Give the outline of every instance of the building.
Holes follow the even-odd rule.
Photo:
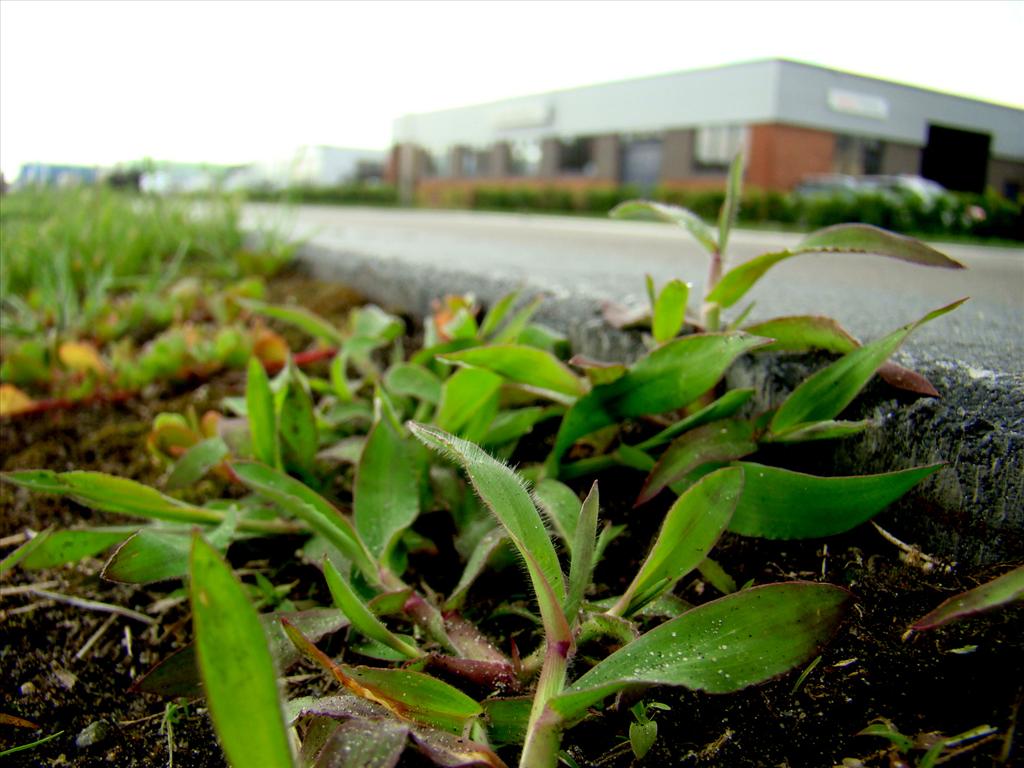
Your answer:
[[[322,145],[304,145],[284,153],[267,158],[236,170],[228,177],[227,185],[228,189],[257,189],[278,190],[290,187],[331,187],[339,185],[380,181],[384,171],[385,151],[347,148]]]
[[[30,186],[55,186],[62,187],[95,184],[100,176],[98,167],[41,163],[30,163],[22,165],[14,187],[19,188]]]
[[[399,118],[395,123],[389,173],[405,194],[436,202],[449,190],[484,185],[558,186],[576,190],[630,183],[645,191],[657,186],[692,188],[722,185],[729,160],[741,149],[746,157],[745,184],[762,189],[790,190],[806,178],[824,174],[906,174],[923,176],[954,190],[982,192],[988,186],[1012,198],[1024,190],[1024,110],[781,59],[771,59],[590,86]]]

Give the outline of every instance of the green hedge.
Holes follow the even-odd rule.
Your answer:
[[[876,192],[844,192],[802,196],[755,189],[744,191],[738,219],[747,224],[775,224],[814,229],[842,222],[858,221],[909,234],[932,236],[952,235],[1024,241],[1023,199],[1008,200],[991,191],[983,195],[949,193],[927,203],[912,193]],[[440,200],[441,206],[476,210],[603,215],[620,202],[642,196],[637,189],[629,186],[598,187],[577,191],[562,187],[481,186],[449,189]],[[249,192],[248,199],[330,204],[398,205],[397,188],[385,185],[346,185],[334,187],[300,187],[279,191]],[[720,190],[689,190],[658,187],[647,196],[659,201],[687,207],[705,219],[715,220],[725,194]]]

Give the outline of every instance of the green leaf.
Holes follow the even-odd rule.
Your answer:
[[[453,611],[458,610],[464,605],[469,589],[485,568],[490,560],[508,544],[509,538],[504,528],[498,527],[493,529],[483,536],[471,553],[458,583],[444,604],[444,611]]]
[[[253,312],[275,319],[293,326],[313,337],[335,345],[343,344],[344,338],[337,328],[324,319],[302,307],[272,305],[250,299],[238,299],[238,303]]]
[[[220,742],[229,763],[237,768],[259,765],[269,768],[292,766],[293,762],[279,695],[275,669],[257,613],[246,597],[245,591],[229,567],[214,550],[197,535],[192,544],[190,596],[196,640],[196,650],[208,708]]]
[[[389,368],[385,376],[384,382],[389,392],[395,395],[412,397],[432,405],[437,405],[441,398],[442,382],[433,372],[421,365],[410,363],[400,363]]]
[[[729,270],[707,296],[705,301],[718,303],[724,308],[732,305],[746,293],[768,269],[780,262],[795,256],[810,253],[867,253],[885,256],[923,265],[960,269],[963,265],[915,239],[895,234],[866,224],[840,224],[819,231],[808,236],[793,249],[759,256]]]
[[[765,435],[761,441],[768,443],[793,443],[806,441],[843,438],[860,433],[869,428],[877,425],[874,420],[851,421],[829,421],[814,422],[786,431],[780,435]]]
[[[312,478],[315,473],[315,458],[319,443],[318,432],[312,399],[307,382],[289,357],[287,368],[286,387],[280,409],[279,426],[279,436],[282,464],[286,470],[305,478]]]
[[[718,470],[703,478],[680,496],[667,513],[652,549],[627,590],[612,610],[612,614],[629,616],[645,604],[669,589],[682,577],[700,565],[717,542],[729,524],[744,485],[744,472],[738,466]]]
[[[413,659],[425,656],[421,650],[395,635],[381,622],[359,598],[350,585],[342,576],[331,562],[325,558],[323,562],[324,575],[334,602],[350,621],[353,628],[367,637],[396,651],[406,658]]]
[[[502,383],[501,377],[486,370],[473,368],[464,368],[455,372],[443,385],[441,400],[435,420],[438,426],[447,431],[454,433],[467,433],[466,427],[473,424],[477,417],[486,417],[490,414],[481,436],[497,411],[497,395]]]
[[[546,519],[555,532],[563,541],[571,555],[576,536],[576,529],[581,511],[581,503],[575,491],[559,481],[546,477],[535,486],[532,493],[536,506],[543,512]]]
[[[356,346],[371,349],[388,343],[401,336],[405,329],[405,324],[400,318],[387,312],[375,305],[370,304],[354,309],[350,315],[351,330],[355,341],[364,342]]]
[[[791,316],[777,318],[747,326],[743,329],[749,333],[774,339],[772,343],[760,348],[759,351],[807,352],[813,350],[822,350],[839,354],[846,354],[860,346],[859,341],[848,332],[835,320],[826,316]]]
[[[1020,566],[999,577],[979,586],[948,599],[935,609],[916,621],[911,628],[918,631],[930,629],[1009,604],[1013,602],[1024,600],[1024,566]]]
[[[18,550],[25,550],[18,558],[22,567],[27,570],[32,570],[57,567],[65,564],[77,562],[86,557],[92,557],[123,541],[138,530],[138,526],[113,526],[82,529],[56,530],[44,530],[22,545]]]
[[[905,325],[883,338],[854,350],[806,380],[792,392],[773,417],[769,429],[772,434],[777,436],[796,428],[813,422],[831,420],[836,416],[853,400],[879,367],[900,345],[909,334],[919,326],[951,311],[967,300],[961,299],[925,315],[918,321]]]
[[[198,442],[188,449],[175,464],[174,468],[167,481],[166,486],[168,490],[178,490],[186,488],[197,482],[224,459],[229,453],[228,445],[219,437],[211,437]]]
[[[571,554],[568,591],[564,611],[566,616],[570,621],[574,621],[581,606],[587,588],[591,583],[595,562],[595,553],[597,534],[599,503],[598,484],[596,480],[581,507],[571,550]]]
[[[898,234],[868,224],[850,223],[830,226],[807,235],[794,249],[797,253],[818,252],[866,253],[885,256],[925,266],[959,269],[965,269],[964,265],[914,238]]]
[[[707,424],[685,433],[670,444],[646,479],[634,506],[638,506],[652,499],[666,487],[679,480],[701,465],[711,462],[725,462],[741,458],[755,452],[757,448],[753,427],[749,422],[726,419]]]
[[[656,721],[648,720],[642,723],[636,722],[631,723],[629,727],[629,739],[631,748],[636,759],[640,760],[647,754],[654,745],[657,739],[658,726]]]
[[[270,387],[269,380],[261,362],[255,357],[251,357],[248,366],[246,392],[246,404],[254,458],[270,466],[278,466],[279,456],[276,413],[273,394]]]
[[[725,254],[729,235],[737,217],[741,201],[741,193],[744,165],[742,153],[738,153],[731,164],[726,191],[726,197],[720,210],[718,225],[719,230],[718,241],[718,250],[719,254]]]
[[[879,474],[843,477],[819,477],[754,463],[740,462],[745,472],[744,491],[732,519],[729,530],[742,535],[776,539],[799,539],[818,538],[845,532],[868,520],[901,496],[919,482],[942,467],[938,464]]]
[[[258,494],[267,498],[289,514],[305,522],[355,564],[371,584],[379,584],[380,576],[374,558],[352,524],[328,501],[300,482],[273,468],[254,462],[237,461],[232,463],[232,468],[241,482]]]
[[[514,344],[518,342],[522,333],[527,327],[540,305],[543,299],[538,296],[533,299],[524,307],[516,312],[508,321],[500,331],[495,334],[491,340],[492,344]]]
[[[623,419],[675,410],[691,403],[714,386],[737,357],[765,343],[763,338],[734,333],[693,335],[674,340],[656,349],[633,365],[627,374],[609,384],[599,386],[577,401],[567,414],[557,435],[553,458],[556,462],[577,439]]]
[[[685,228],[691,235],[709,254],[717,252],[718,246],[713,230],[702,220],[690,210],[676,206],[648,201],[637,200],[624,202],[610,211],[609,216],[616,219],[633,219],[674,223]]]
[[[542,599],[543,586],[539,582],[546,582],[550,591],[554,594],[560,606],[565,600],[565,584],[556,553],[542,519],[522,481],[509,467],[497,461],[477,446],[433,427],[409,422],[409,428],[424,444],[446,456],[465,470],[479,496],[511,536],[513,543],[526,560],[538,599]]]
[[[497,329],[510,311],[520,296],[521,291],[516,290],[503,296],[489,308],[481,324],[479,334],[481,338],[486,339],[490,337]]]
[[[534,426],[542,421],[564,414],[564,406],[532,406],[513,410],[500,411],[493,419],[481,443],[485,446],[500,446],[518,439],[531,432]]]
[[[213,510],[193,506],[164,495],[146,485],[127,479],[92,471],[75,471],[56,473],[49,470],[26,470],[2,474],[4,479],[31,490],[62,495],[97,510],[180,523],[217,524],[223,520],[223,515]]]
[[[592,385],[599,385],[608,384],[628,373],[628,367],[622,363],[606,362],[591,359],[581,355],[575,355],[569,360],[569,364],[582,369]]]
[[[532,698],[525,697],[493,698],[484,700],[482,704],[486,717],[489,738],[498,745],[507,744],[521,745],[525,739],[527,726],[532,705]]]
[[[402,532],[411,525],[419,513],[419,501],[418,470],[412,458],[409,447],[387,417],[381,416],[375,423],[368,436],[357,468],[353,496],[354,520],[356,529],[372,554],[382,562],[386,561]]]
[[[428,675],[413,670],[357,667],[336,664],[286,619],[281,619],[281,625],[289,638],[302,653],[333,674],[335,678],[353,693],[383,706],[398,716],[455,733],[462,733],[469,721],[482,713],[482,708],[477,702],[452,686]]]
[[[639,450],[646,451],[670,441],[679,435],[710,422],[731,417],[750,400],[754,393],[753,388],[740,388],[730,390],[708,405],[696,412],[671,425],[654,436],[634,447]]]
[[[146,584],[184,576],[188,573],[191,538],[183,532],[142,529],[126,540],[115,552],[103,569],[102,577],[112,581],[136,584]]]
[[[632,684],[676,685],[712,693],[730,693],[781,675],[813,657],[824,642],[834,633],[850,595],[847,591],[830,585],[798,582],[751,588],[707,603],[661,625],[604,659],[548,703],[550,707],[568,721],[584,716],[588,707]]]
[[[569,368],[550,353],[533,347],[517,345],[496,345],[484,347],[477,347],[441,356],[443,360],[490,371],[512,382],[537,390],[567,395],[573,399],[586,393],[586,385]]]
[[[682,281],[675,279],[669,281],[662,289],[654,305],[652,325],[652,333],[656,342],[663,343],[677,336],[683,327],[689,295],[690,285]]]

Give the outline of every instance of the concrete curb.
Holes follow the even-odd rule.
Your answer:
[[[944,396],[901,403],[885,385],[871,385],[855,404],[862,418],[875,418],[880,427],[848,440],[811,444],[812,449],[795,453],[802,469],[829,475],[876,473],[939,461],[948,464],[879,518],[895,535],[944,560],[975,564],[1024,560],[1024,375],[980,371],[956,360],[916,359],[901,353],[896,360],[927,376]],[[434,300],[451,293],[472,293],[485,305],[520,287],[525,296],[548,294],[536,318],[569,336],[574,351],[605,360],[633,360],[644,352],[639,334],[618,331],[607,326],[600,315],[601,299],[582,291],[550,294],[542,284],[527,284],[347,253],[308,243],[299,250],[298,259],[315,277],[347,284],[378,304],[418,317],[428,313]],[[826,361],[802,356],[761,355],[739,361],[726,376],[731,386],[754,386],[759,407],[778,403],[806,374]]]

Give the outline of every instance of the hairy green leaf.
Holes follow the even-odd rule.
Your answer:
[[[729,530],[742,535],[776,539],[802,539],[823,537],[845,532],[868,520],[925,478],[941,468],[939,464],[880,474],[842,477],[819,477],[754,463],[740,462],[745,472],[744,491],[732,519]]]
[[[831,420],[815,422],[786,431],[780,435],[767,435],[762,438],[763,442],[790,443],[818,440],[843,438],[860,433],[869,428],[877,425],[874,420],[851,421],[842,421]]]
[[[597,664],[548,704],[567,721],[581,717],[591,705],[632,684],[676,685],[714,693],[732,692],[781,675],[813,657],[836,629],[850,594],[841,588],[822,584],[795,582],[747,589],[705,604],[655,628]]]
[[[677,336],[683,327],[689,295],[690,285],[680,280],[672,279],[661,290],[654,305],[652,324],[652,334],[656,342],[663,343]]]
[[[737,505],[744,484],[743,471],[738,466],[718,470],[704,477],[680,496],[667,513],[654,545],[633,581],[612,612],[619,615],[629,616],[645,604],[673,586],[682,577],[700,565],[726,529]]]
[[[499,462],[477,446],[433,427],[409,422],[409,427],[423,443],[451,459],[465,470],[480,497],[509,533],[515,546],[525,558],[539,599],[543,599],[541,582],[546,582],[561,606],[565,599],[565,584],[556,553],[544,523],[521,479],[507,466]]]
[[[440,359],[493,372],[510,381],[538,390],[566,395],[575,398],[585,393],[586,385],[569,368],[550,353],[533,347],[509,344],[473,348],[444,355]]]
[[[238,768],[258,765],[270,768],[293,766],[293,762],[277,685],[276,673],[259,618],[235,575],[214,549],[197,535],[192,544],[190,594],[195,631],[197,657],[209,712],[229,764]]]
[[[709,462],[724,462],[741,458],[757,451],[753,426],[748,422],[725,419],[700,426],[685,433],[670,444],[646,479],[634,506],[638,506],[652,499],[666,487],[679,480],[698,467]]]
[[[623,219],[632,219],[652,221],[662,221],[676,224],[686,229],[690,234],[709,254],[717,252],[718,246],[713,230],[698,216],[690,210],[677,206],[647,201],[638,200],[621,203],[609,212],[610,218]]]
[[[1024,600],[1024,566],[1020,566],[984,584],[955,596],[945,601],[935,609],[916,621],[911,628],[918,631],[930,629],[1018,601]]]
[[[483,536],[471,553],[458,583],[444,604],[445,611],[459,610],[465,602],[469,589],[485,568],[491,559],[509,543],[509,536],[503,527],[496,527]]]
[[[693,335],[674,340],[658,348],[632,366],[629,373],[611,383],[597,387],[576,402],[566,415],[557,437],[552,459],[558,460],[577,439],[623,419],[670,411],[687,405],[714,386],[737,357],[765,343],[766,339],[734,333]]]
[[[853,350],[824,369],[815,373],[794,390],[778,410],[770,423],[770,432],[777,437],[788,431],[814,422],[834,419],[857,395],[879,367],[900,345],[911,332],[923,324],[953,310],[967,299],[961,299],[925,315],[918,321],[905,325],[883,338]]]

